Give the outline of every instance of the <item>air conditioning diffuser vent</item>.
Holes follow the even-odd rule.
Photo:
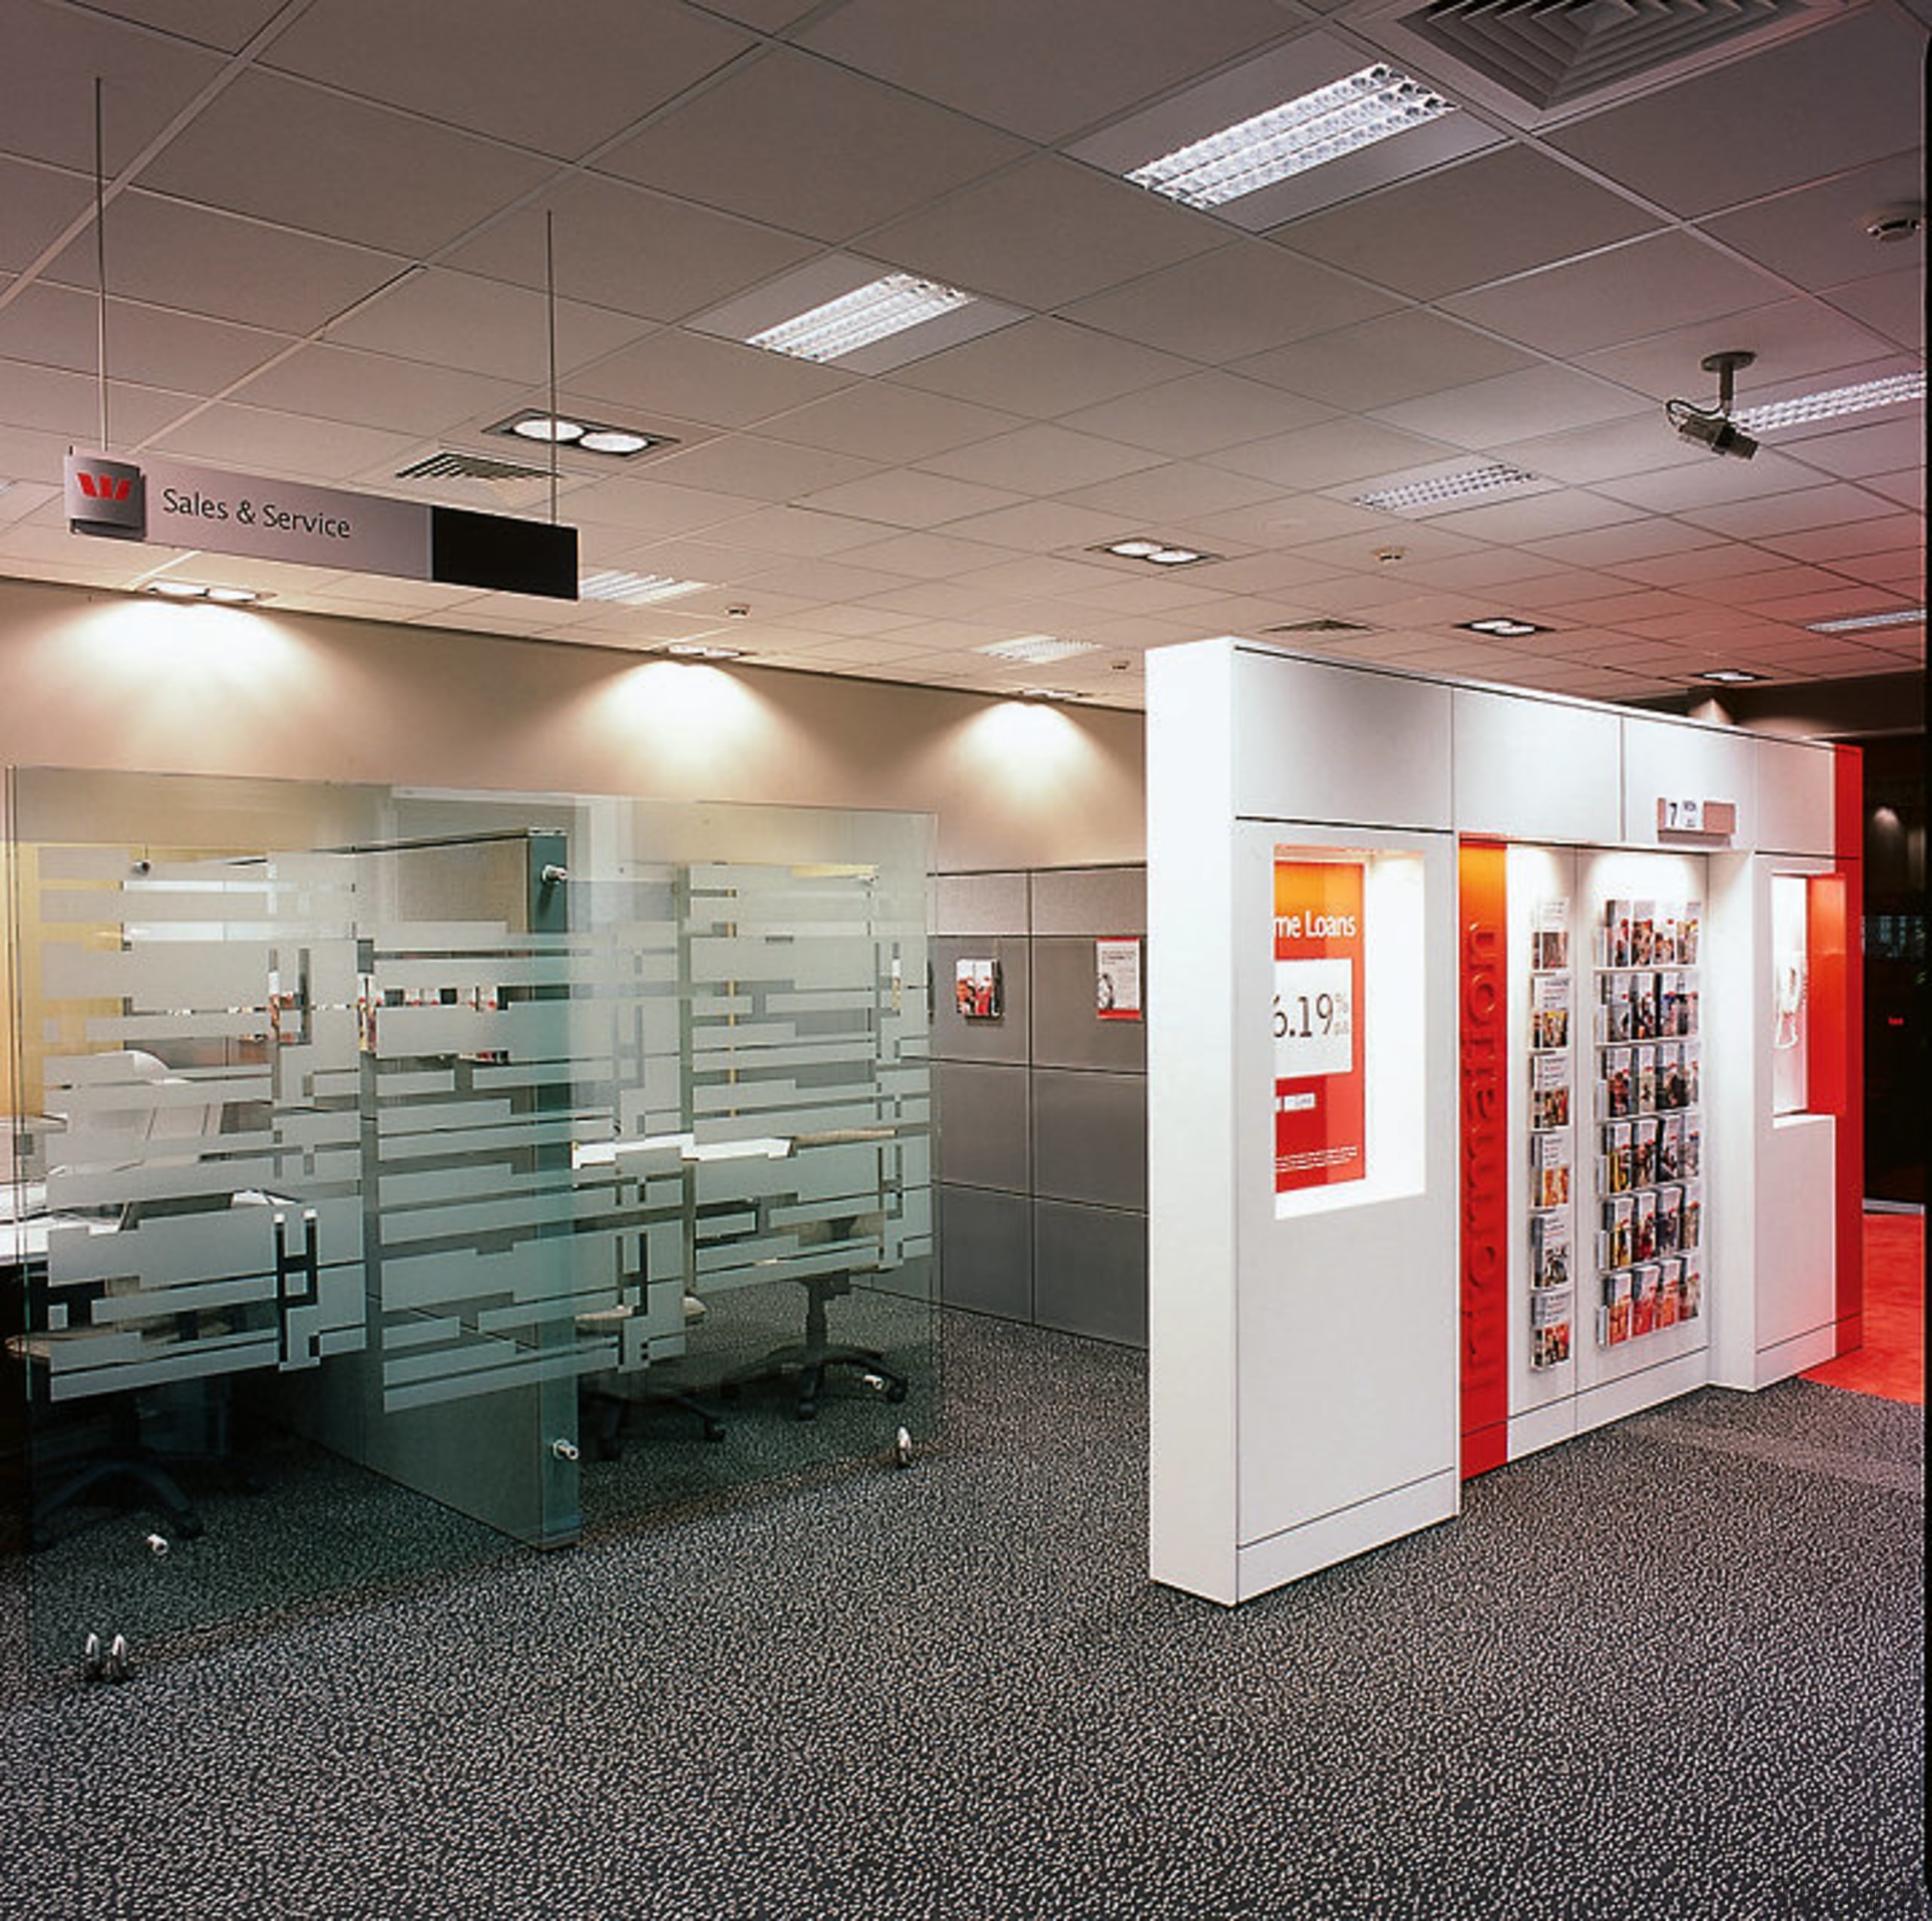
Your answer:
[[[1729,41],[1816,15],[1815,0],[1435,0],[1404,19],[1407,29],[1539,110],[1552,109],[1628,83]]]
[[[547,479],[548,469],[468,453],[442,450],[398,471],[398,479],[469,479],[489,481],[505,481]]]

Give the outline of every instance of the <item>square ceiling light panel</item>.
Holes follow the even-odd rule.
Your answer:
[[[1210,204],[1219,217],[1257,232],[1501,143],[1502,137],[1422,80],[1366,58],[1361,50],[1317,31],[1116,123],[1070,149],[1073,157],[1192,204]]]
[[[848,255],[832,254],[696,317],[686,324],[700,331],[867,376],[884,373],[1024,319],[1021,311],[933,279]]]

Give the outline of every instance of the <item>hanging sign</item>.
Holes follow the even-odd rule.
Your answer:
[[[573,599],[577,598],[577,533],[574,528],[326,487],[232,473],[170,460],[144,458],[140,463],[70,451],[64,468],[66,514],[70,532],[352,572]]]
[[[1364,868],[1360,862],[1276,858],[1274,868],[1274,1045],[1275,1191],[1278,1194],[1361,1179],[1366,1175],[1364,1065],[1362,1045]]]

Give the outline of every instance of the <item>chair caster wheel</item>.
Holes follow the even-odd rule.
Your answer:
[[[913,1443],[909,1431],[903,1426],[897,1430],[894,1443],[893,1455],[894,1464],[901,1469],[912,1466],[914,1456]]]
[[[903,1403],[906,1400],[908,1390],[906,1383],[902,1381],[894,1381],[888,1385],[885,1397],[888,1402],[894,1404]]]

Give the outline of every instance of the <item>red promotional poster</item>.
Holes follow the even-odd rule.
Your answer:
[[[1365,1077],[1362,1043],[1364,871],[1361,863],[1276,859],[1274,872],[1274,1038],[1276,1194],[1359,1180],[1365,1176]]]

